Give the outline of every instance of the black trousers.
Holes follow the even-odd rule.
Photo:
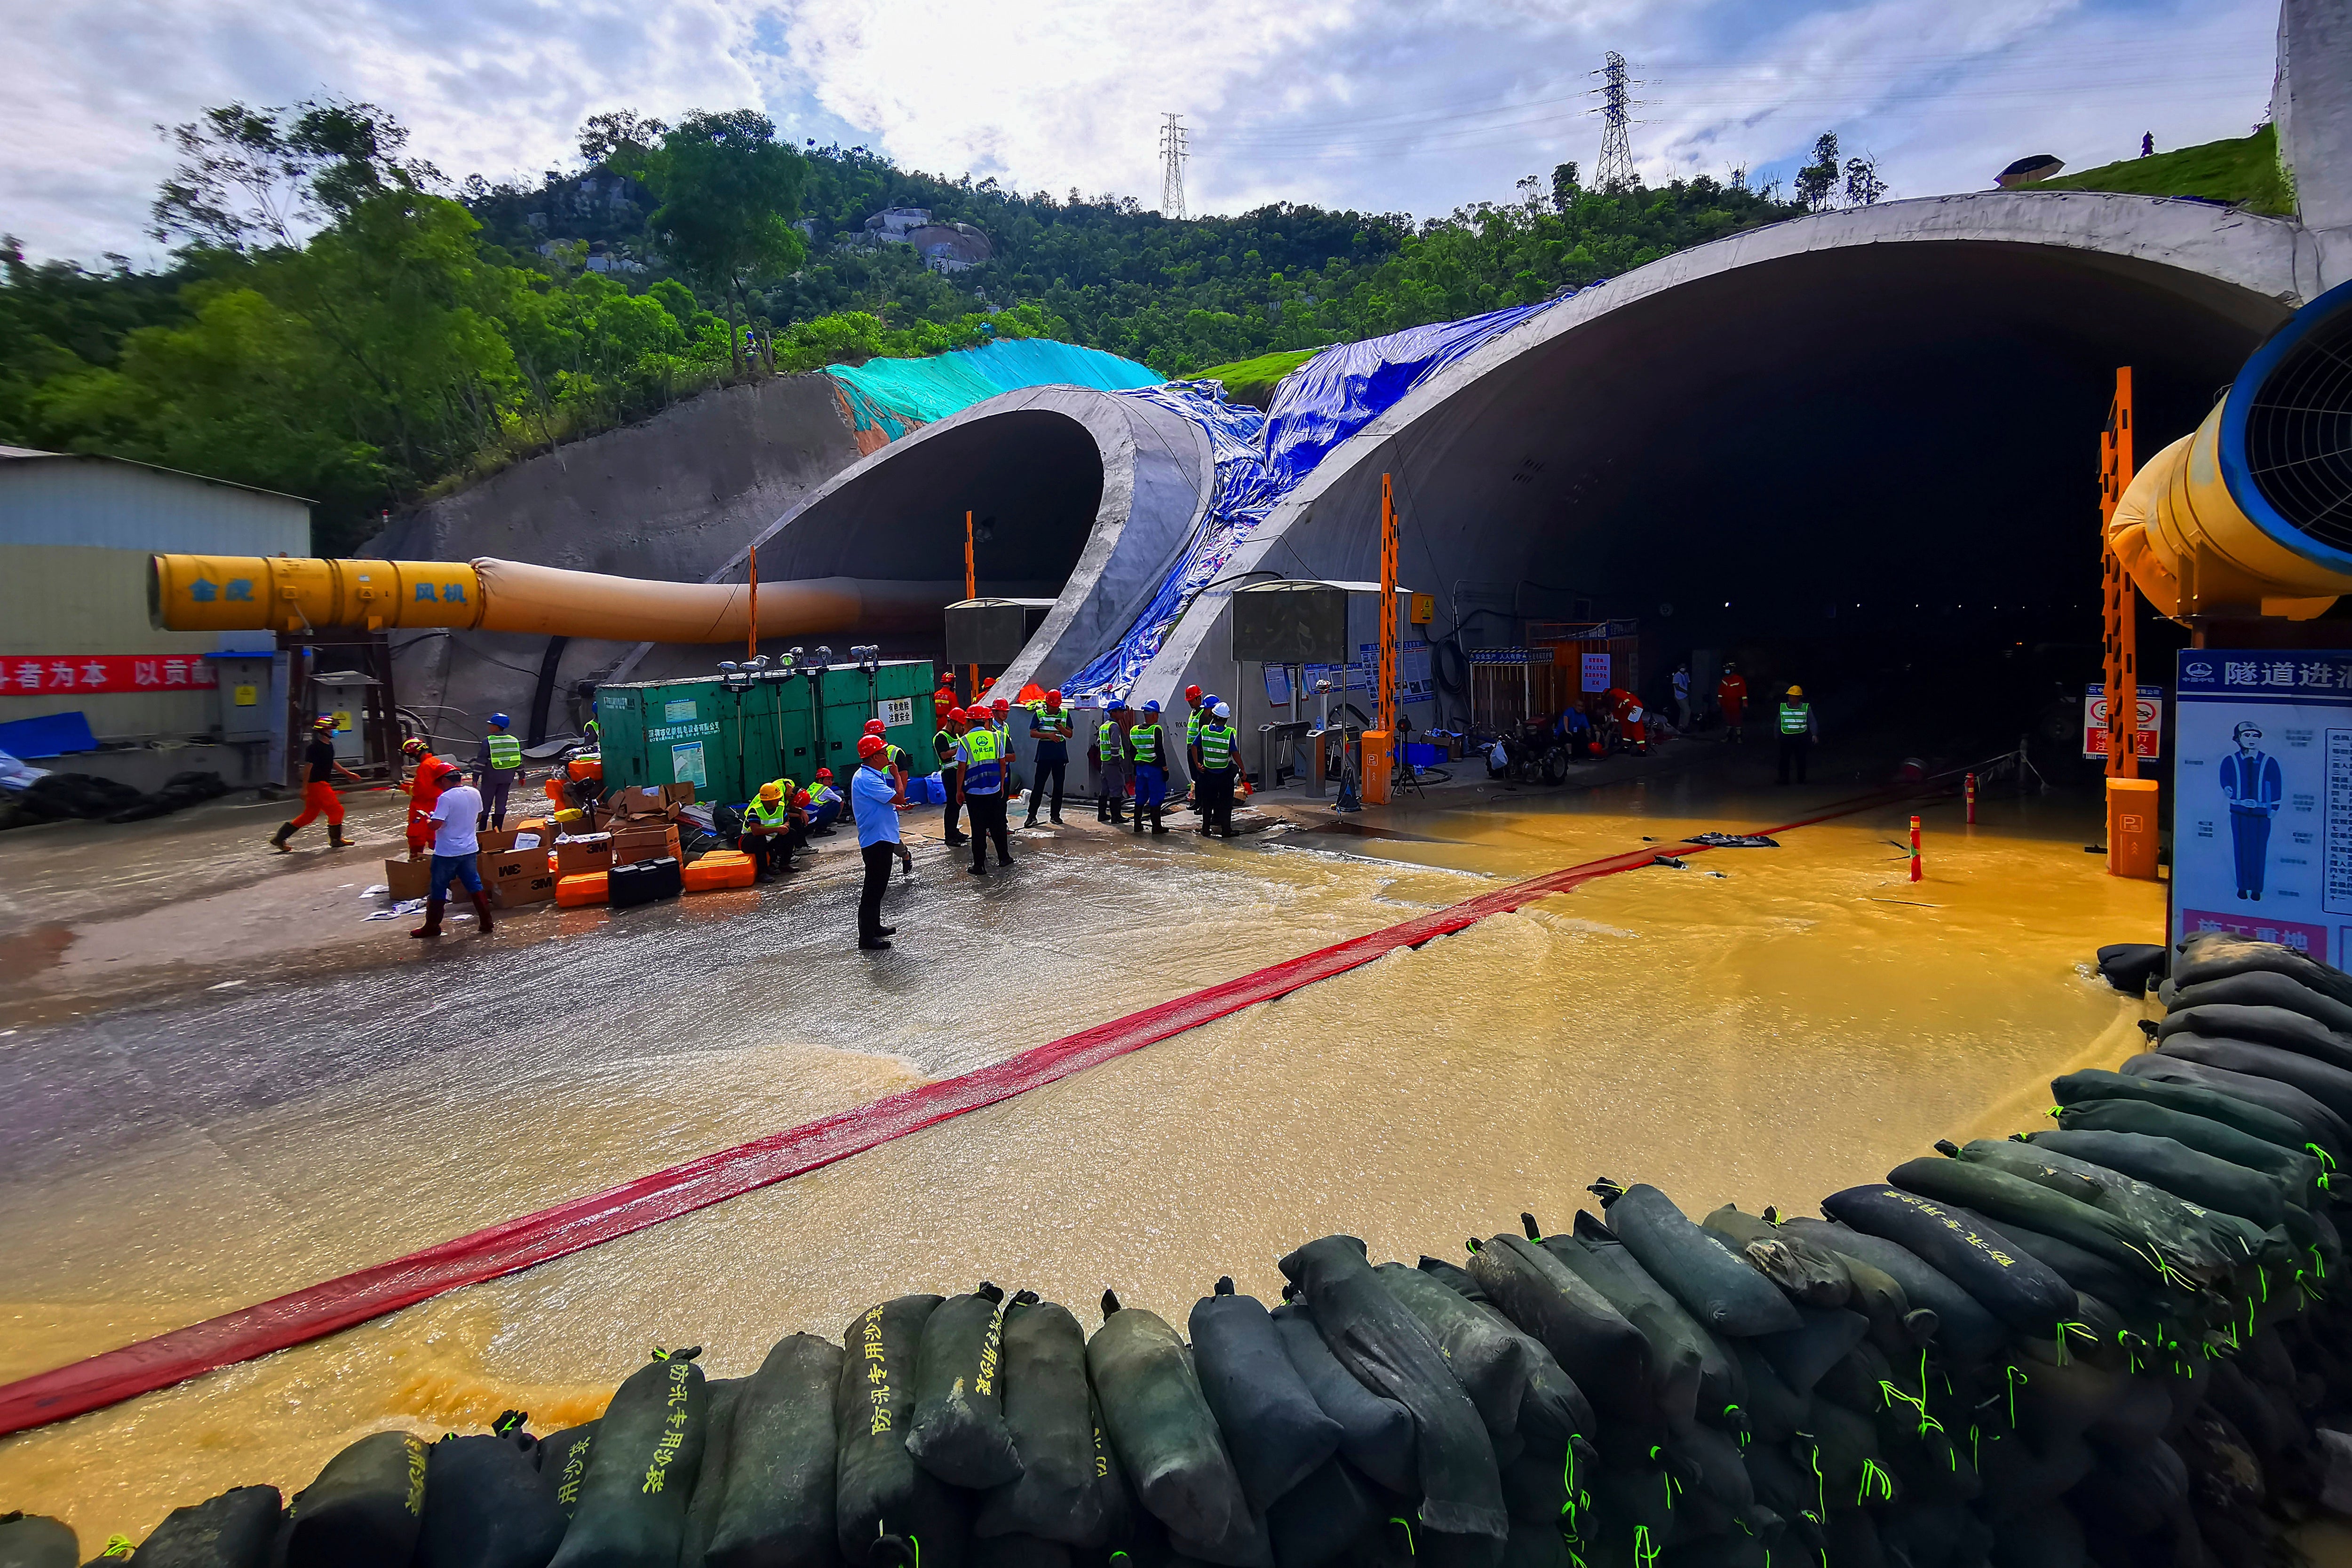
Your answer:
[[[1200,796],[1203,830],[1221,829],[1230,836],[1237,770],[1229,766],[1222,769],[1204,769],[1195,777]]]
[[[971,838],[975,868],[984,868],[989,843],[992,837],[1000,864],[1010,864],[1006,801],[1003,792],[999,792],[965,796],[971,821]]]
[[[858,933],[860,942],[879,940],[881,936],[881,905],[892,869],[898,859],[898,844],[892,840],[863,846],[861,849],[865,876],[858,909]]]
[[[1778,782],[1783,784],[1790,782],[1791,763],[1793,759],[1795,781],[1800,784],[1807,782],[1807,763],[1811,744],[1811,736],[1803,734],[1781,734],[1780,738]]]
[[[944,823],[946,838],[950,844],[960,842],[962,837],[957,826],[958,813],[964,801],[961,789],[961,770],[953,766],[942,767],[940,775],[946,797]]]
[[[1049,759],[1040,756],[1035,763],[1035,774],[1032,785],[1026,820],[1031,824],[1036,822],[1041,805],[1045,801],[1048,780],[1051,785],[1050,814],[1053,820],[1058,822],[1063,802],[1066,757]]]

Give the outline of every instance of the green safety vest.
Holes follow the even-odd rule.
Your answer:
[[[1155,723],[1138,723],[1129,732],[1129,742],[1134,760],[1140,764],[1158,765],[1160,762],[1160,726]]]
[[[952,765],[959,738],[944,727],[935,732],[934,742],[935,754],[942,764]]]
[[[1781,703],[1779,710],[1780,732],[1784,735],[1801,735],[1810,733],[1810,703]]]
[[[589,740],[597,740],[601,734],[601,726],[598,721],[592,718],[586,721],[583,727],[583,733]]]
[[[1189,714],[1187,723],[1187,734],[1188,745],[1199,742],[1202,726],[1202,710],[1195,709]]]
[[[502,772],[519,770],[522,763],[522,749],[519,739],[510,733],[499,732],[488,735],[486,743],[492,770]]]
[[[1229,725],[1213,721],[1200,730],[1199,740],[1204,767],[1210,770],[1221,770],[1230,765],[1232,759],[1234,731]]]
[[[1031,709],[1034,722],[1042,740],[1066,740],[1072,735],[1073,728],[1067,710],[1048,710],[1041,705],[1033,705]]]
[[[780,800],[771,811],[765,803],[755,798],[748,804],[746,815],[766,827],[783,825],[789,817],[790,806],[788,801]]]
[[[998,734],[991,726],[983,725],[971,730],[963,738],[963,746],[969,760],[964,786],[967,795],[987,795],[1000,792],[1002,785],[1003,766],[1000,759],[1003,753]]]
[[[1102,760],[1108,762],[1122,760],[1124,756],[1124,746],[1121,731],[1114,720],[1105,719],[1098,727],[1098,741]]]

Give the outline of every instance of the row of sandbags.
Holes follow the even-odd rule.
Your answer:
[[[491,1568],[1122,1563],[1297,1568],[1391,1563],[1948,1568],[2239,1564],[2263,1561],[2326,1488],[2331,1447],[2315,1417],[2352,1406],[2352,1344],[2329,1289],[2343,1267],[2330,1182],[2352,1115],[2351,977],[2273,945],[2206,936],[2170,954],[2155,1051],[2054,1083],[2056,1127],[2024,1139],[1953,1145],[1822,1200],[1821,1220],[1721,1208],[1695,1224],[1654,1187],[1596,1182],[1597,1206],[1552,1234],[1533,1215],[1447,1259],[1372,1265],[1356,1238],[1326,1237],[1281,1258],[1285,1300],[1270,1308],[1222,1282],[1176,1327],[1108,1293],[1091,1336],[1065,1307],[985,1285],[958,1297],[903,1296],[858,1313],[835,1339],[789,1336],[749,1378],[709,1379],[690,1351],[655,1354],[589,1426],[535,1438],[511,1415],[493,1433],[427,1442],[383,1432],[345,1449],[284,1510],[274,1488],[245,1488],[171,1515],[136,1551],[141,1565]],[[62,1568],[77,1560],[72,1535],[50,1521],[0,1523],[0,1568]]]

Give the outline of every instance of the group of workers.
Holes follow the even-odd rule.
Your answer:
[[[1783,689],[1777,710],[1778,759],[1777,784],[1790,784],[1792,769],[1796,784],[1808,783],[1808,763],[1811,746],[1818,741],[1819,724],[1801,685],[1791,683]],[[1715,698],[1726,727],[1727,742],[1744,744],[1745,718],[1749,696],[1748,682],[1732,661],[1725,663]],[[1677,700],[1682,701],[1687,687],[1686,667],[1676,674]]]

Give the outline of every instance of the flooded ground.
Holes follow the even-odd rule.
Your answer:
[[[94,1544],[240,1481],[299,1487],[342,1442],[388,1424],[436,1434],[523,1406],[541,1426],[585,1417],[653,1344],[701,1343],[715,1374],[746,1373],[785,1331],[833,1332],[875,1299],[991,1279],[1068,1301],[1088,1324],[1104,1287],[1179,1321],[1220,1273],[1271,1298],[1282,1251],[1334,1229],[1365,1237],[1377,1257],[1458,1256],[1464,1237],[1512,1226],[1523,1208],[1563,1228],[1596,1175],[1655,1182],[1694,1214],[1725,1201],[1796,1209],[1949,1137],[2029,1124],[2055,1071],[2129,1054],[2140,1010],[2084,973],[2097,943],[2160,937],[2161,888],[2104,876],[2091,800],[1990,798],[1973,831],[1953,804],[1927,807],[1927,880],[1906,880],[1905,806],[1791,831],[1778,849],[1724,849],[1601,880],[770,1190],[196,1383],[0,1443],[1,1506],[62,1515]],[[492,938],[394,953],[379,923],[315,974],[279,959],[127,1006],[51,983],[0,1047],[1,1378],[21,1376],[945,1074],[1525,876],[1706,828],[1745,829],[1798,817],[1838,793],[1751,789],[1752,766],[1705,756],[1671,775],[1580,792],[1454,790],[1364,819],[1381,832],[1283,830],[1223,842],[1115,837],[1079,810],[1063,833],[1024,840],[1015,874],[972,879],[934,843],[892,895],[898,949],[872,956],[850,949],[851,857],[832,855],[799,884],[625,912],[543,910]],[[190,892],[268,901],[268,867],[247,888]],[[373,879],[323,867],[285,876]]]

